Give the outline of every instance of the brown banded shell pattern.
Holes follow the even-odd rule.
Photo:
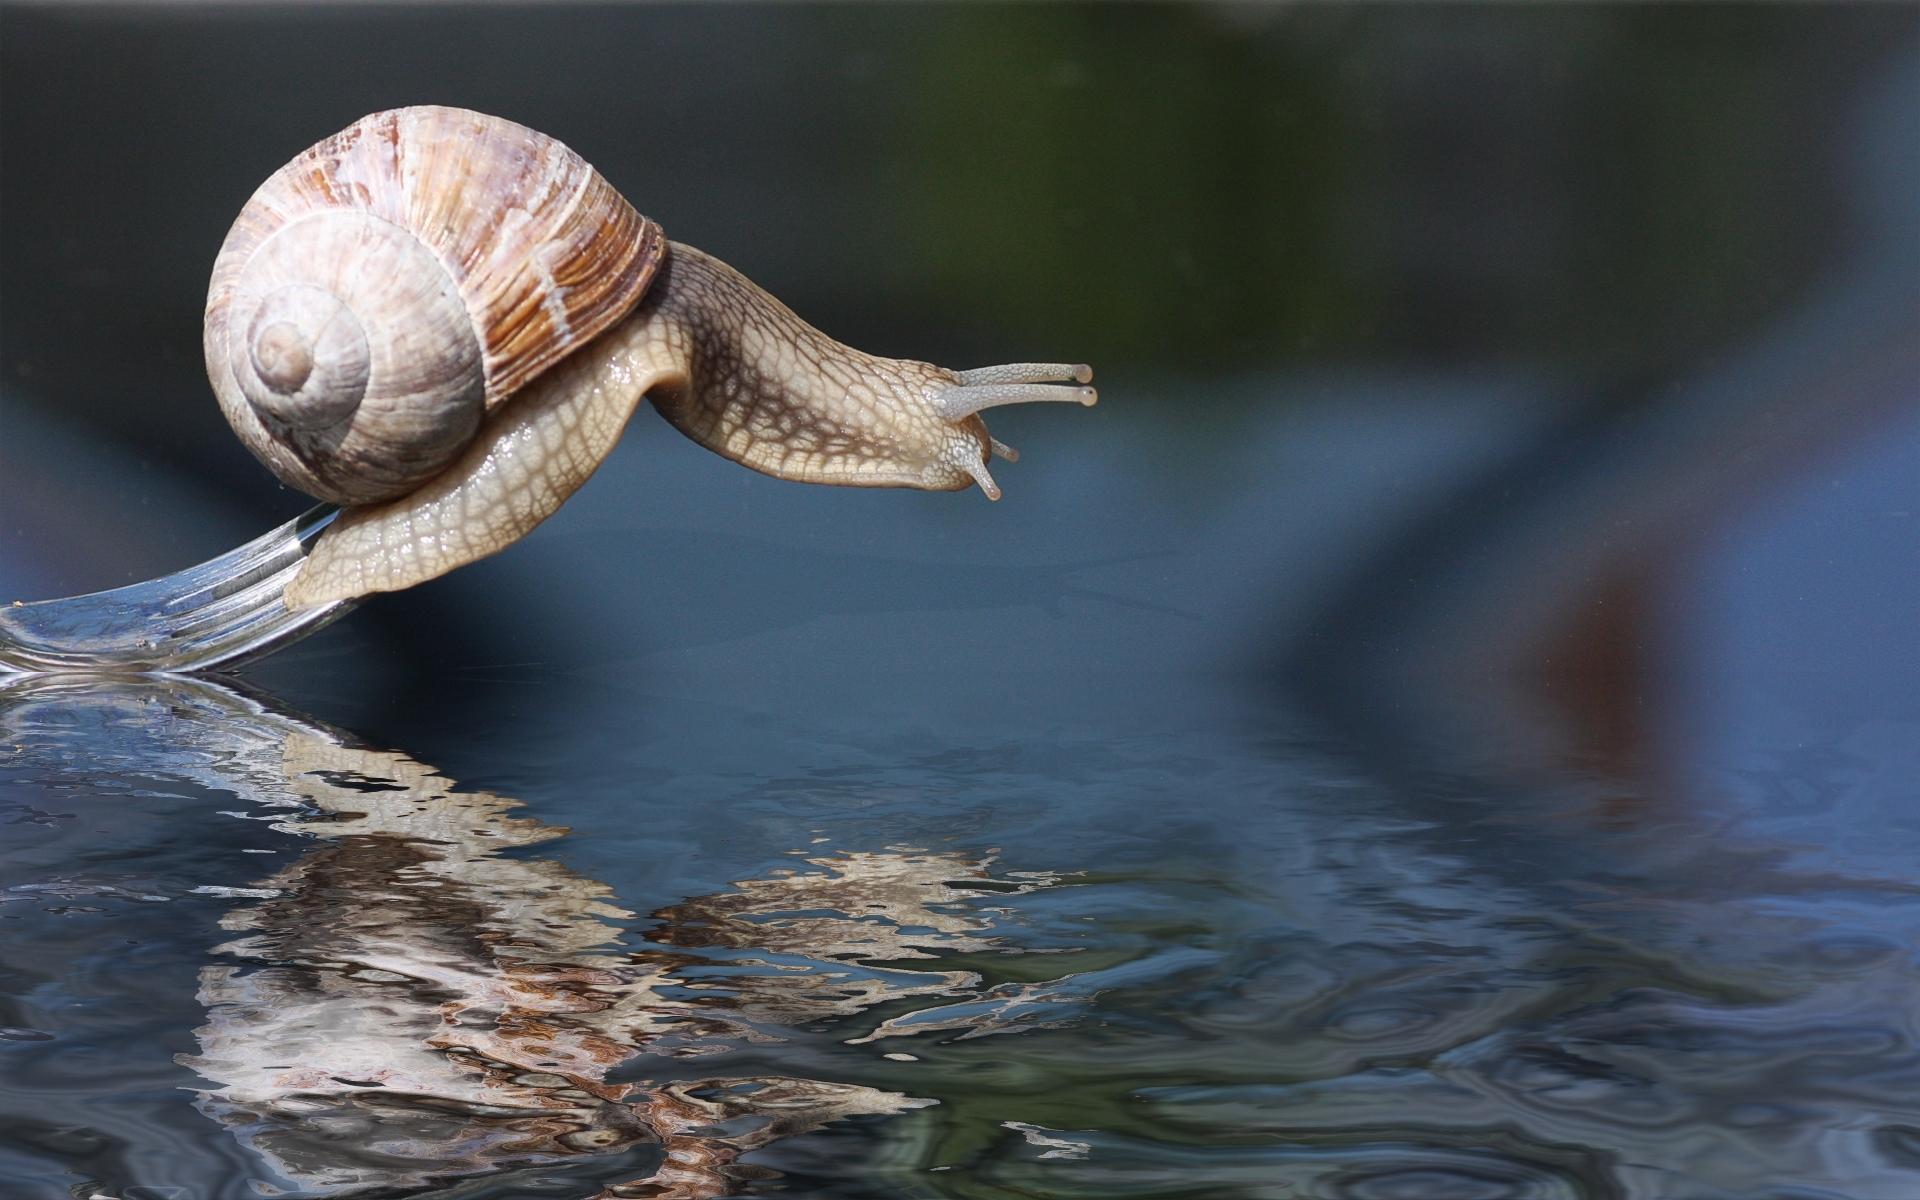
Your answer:
[[[639,302],[666,250],[660,228],[635,210],[580,157],[560,142],[509,121],[454,108],[416,107],[374,113],[308,149],[261,185],[235,222],[216,261],[209,291],[204,334],[209,376],[228,419],[244,442],[284,483],[340,504],[366,504],[406,494],[444,469],[472,437],[484,416],[532,379],[619,320]]]

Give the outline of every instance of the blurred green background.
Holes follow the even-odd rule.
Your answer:
[[[226,227],[254,185],[304,146],[372,109],[422,101],[466,105],[508,116],[568,140],[673,235],[726,257],[838,337],[873,350],[957,363],[1066,355],[1099,363],[1106,386],[1137,371],[1197,380],[1223,372],[1344,366],[1544,368],[1628,403],[1632,384],[1710,352],[1791,303],[1848,219],[1832,188],[1834,116],[1915,33],[1911,5],[1862,6],[1024,6],[281,9],[7,6],[0,48],[0,360],[8,406],[32,405],[134,446],[159,469],[215,477],[214,489],[267,487],[221,427],[200,376],[198,326],[207,270]],[[1178,421],[1230,416],[1203,386],[1180,394]],[[1160,421],[1162,414],[1126,404],[1105,419]]]

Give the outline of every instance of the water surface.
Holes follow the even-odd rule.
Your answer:
[[[1038,727],[1013,710],[942,728],[629,698],[526,680],[456,704],[471,718],[565,706],[565,719],[515,715],[510,739],[469,749],[460,775],[309,717],[267,695],[211,683],[38,683],[4,692],[7,853],[7,1171],[34,1195],[649,1196],[1900,1196],[1920,1177],[1920,1071],[1912,1006],[1917,885],[1898,867],[1920,834],[1910,820],[1880,827],[1870,859],[1847,853],[1840,812],[1891,813],[1912,779],[1911,726],[1808,741],[1793,754],[1694,764],[1721,802],[1684,808],[1565,771],[1514,790],[1435,752],[1393,782],[1284,703],[1201,682],[1099,697]]]

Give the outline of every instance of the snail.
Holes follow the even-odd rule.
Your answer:
[[[237,217],[214,263],[203,327],[207,374],[236,435],[283,483],[344,508],[284,592],[294,610],[412,586],[507,547],[552,514],[606,458],[642,397],[695,442],[767,475],[814,483],[956,491],[975,485],[998,500],[988,458],[1017,456],[989,434],[979,412],[995,405],[1044,400],[1096,402],[1084,364],[1019,363],[964,371],[864,354],[823,335],[722,261],[674,242],[562,142],[496,116],[430,105],[373,113],[311,147],[264,182]]]

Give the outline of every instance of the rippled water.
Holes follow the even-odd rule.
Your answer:
[[[1024,737],[998,717],[949,731],[704,706],[645,718],[521,680],[515,740],[469,752],[477,777],[464,780],[245,690],[178,682],[16,684],[0,693],[0,782],[6,796],[4,1038],[9,1196],[977,1196],[1336,1197],[1903,1196],[1920,1180],[1920,1066],[1914,1017],[1916,884],[1806,840],[1853,793],[1912,779],[1913,746],[1868,732],[1745,763],[1758,810],[1644,808],[1573,774],[1497,794],[1440,768],[1392,782],[1278,702],[1217,684],[1170,685]],[[1920,832],[1908,821],[1880,832],[1910,850]]]

